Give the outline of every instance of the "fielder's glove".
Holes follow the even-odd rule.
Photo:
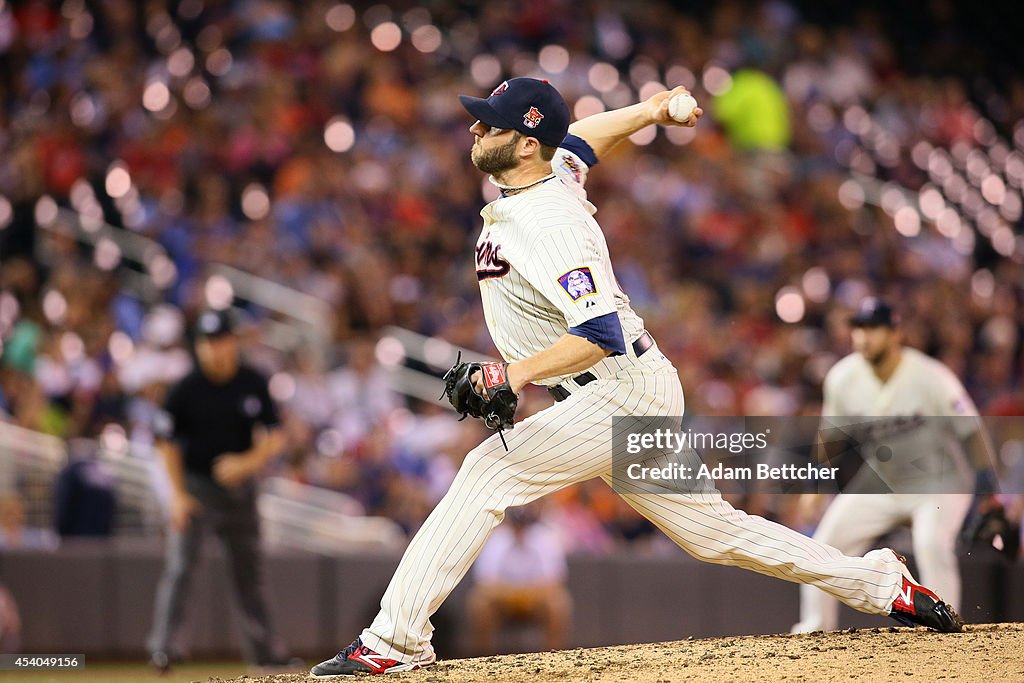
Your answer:
[[[460,355],[455,364],[444,376],[445,386],[444,394],[463,419],[468,416],[483,419],[488,428],[500,432],[513,427],[515,413],[518,403],[518,397],[512,390],[508,382],[507,371],[508,363],[499,362],[493,363],[462,363]],[[475,372],[480,372],[487,396],[478,393],[471,378]]]
[[[983,504],[968,520],[961,531],[961,541],[966,550],[971,550],[978,546],[991,546],[1012,561],[1017,559],[1020,549],[1020,527],[1006,517],[1004,508],[997,504]]]

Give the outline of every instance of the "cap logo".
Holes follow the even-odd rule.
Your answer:
[[[508,82],[504,81],[492,91],[491,96],[499,95],[503,93],[507,90],[508,86]]]
[[[536,107],[531,106],[528,112],[524,116],[524,125],[532,129],[536,128],[544,117]]]

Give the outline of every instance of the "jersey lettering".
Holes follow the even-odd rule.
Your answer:
[[[510,264],[500,257],[500,245],[494,245],[489,240],[478,245],[476,249],[476,272],[479,281],[492,278],[499,278],[508,274],[511,268]]]

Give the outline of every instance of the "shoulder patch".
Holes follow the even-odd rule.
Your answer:
[[[573,301],[577,301],[582,298],[597,293],[597,289],[589,267],[582,267],[571,270],[558,278],[559,283]]]
[[[576,160],[568,153],[561,154],[560,169],[568,175],[578,184],[582,183],[583,172]]]

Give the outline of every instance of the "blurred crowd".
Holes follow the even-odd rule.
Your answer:
[[[681,372],[690,412],[725,415],[815,415],[824,372],[849,349],[846,314],[867,293],[887,295],[903,309],[908,343],[938,357],[960,375],[984,414],[1024,414],[1024,279],[1020,189],[1024,184],[1024,72],[1002,74],[973,44],[955,3],[937,0],[919,8],[914,42],[906,43],[881,13],[864,10],[830,22],[812,2],[720,2],[687,12],[670,2],[580,3],[563,0],[362,3],[202,0],[172,2],[0,0],[0,416],[19,425],[68,438],[95,437],[145,444],[165,387],[190,368],[188,325],[205,305],[210,264],[221,263],[316,296],[332,308],[331,353],[325,360],[302,350],[260,356],[264,370],[289,379],[278,386],[291,441],[281,474],[353,495],[369,513],[387,515],[412,532],[442,494],[464,455],[485,433],[435,406],[390,391],[374,347],[384,325],[395,325],[494,355],[483,321],[471,259],[481,208],[493,190],[469,162],[470,122],[455,95],[486,93],[504,78],[522,74],[548,78],[562,91],[577,117],[638,101],[664,87],[687,85],[708,112],[696,130],[646,131],[602,161],[587,182],[622,285],[660,346]],[[545,507],[575,550],[597,552],[651,535],[651,529],[599,482],[564,491]],[[129,265],[111,243],[88,245],[66,221],[71,214],[85,227],[104,222],[157,242],[168,260]],[[747,501],[752,511],[798,523],[774,500]],[[530,392],[525,413],[546,406],[544,392]],[[251,308],[257,329],[268,313]]]

